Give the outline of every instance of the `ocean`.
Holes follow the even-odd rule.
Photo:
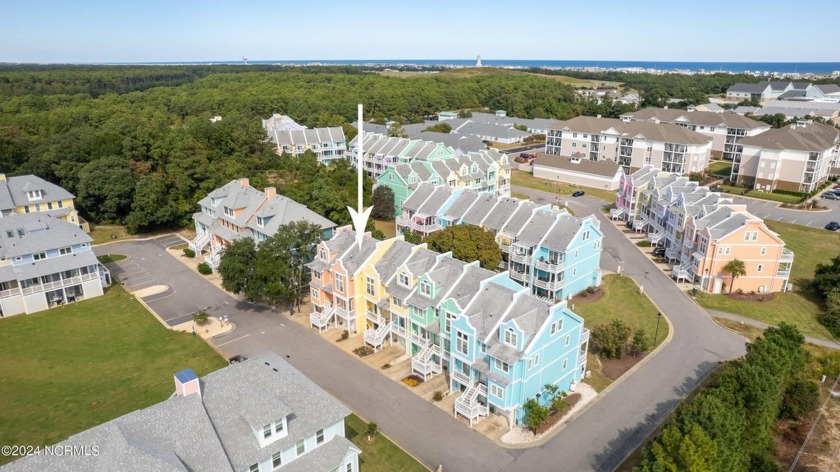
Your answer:
[[[840,71],[840,62],[680,62],[652,61],[540,60],[506,60],[482,59],[483,66],[523,68],[537,67],[548,68],[649,69],[663,71],[702,71],[743,72],[756,73],[771,72],[783,74],[797,73],[808,74],[831,74],[836,71]],[[475,66],[475,59],[410,59],[366,60],[259,60],[247,61],[251,64],[308,65],[314,64],[331,65],[429,66],[460,67]],[[160,65],[215,64],[244,64],[240,61],[146,62],[141,64]],[[118,63],[122,64],[140,64],[138,63]]]

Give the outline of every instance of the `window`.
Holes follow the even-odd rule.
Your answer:
[[[48,210],[53,210],[53,202],[48,202],[47,205]]]
[[[400,307],[404,307],[402,299],[396,297],[392,297],[392,304],[395,306]]]
[[[400,273],[398,283],[403,286],[408,287],[409,285],[409,279],[408,275],[404,273]]]
[[[766,247],[762,247],[760,251],[760,255],[766,255],[767,251],[767,249]]]
[[[352,462],[348,463],[347,463],[345,468],[345,472],[353,472],[353,469]]]
[[[715,131],[715,127],[710,127],[710,132],[714,132]]]
[[[325,430],[321,429],[316,432],[316,443],[319,445],[323,443],[324,441],[324,431]]]
[[[565,342],[565,346],[569,346],[570,344],[571,339],[571,335],[567,335]]]
[[[428,297],[432,296],[431,295],[431,288],[430,284],[426,281],[425,280],[420,283],[420,292],[424,295]]]
[[[456,350],[460,353],[466,355],[468,354],[468,335],[461,331],[456,330]]]
[[[254,464],[249,467],[249,472],[258,472],[259,470],[259,464]]]
[[[375,289],[374,282],[373,278],[369,277],[366,277],[366,293],[371,296],[375,295]]]
[[[24,206],[24,212],[26,213],[30,213],[30,208],[27,204],[27,206]]]
[[[510,366],[506,363],[497,358],[494,358],[494,366],[496,369],[509,374]]]
[[[540,359],[540,355],[538,354],[536,354],[533,358],[531,363],[530,363],[532,367],[538,367],[539,365]]]
[[[517,336],[513,329],[509,328],[505,331],[504,336],[504,341],[505,343],[515,347],[517,344]]]
[[[337,274],[335,276],[335,287],[337,291],[342,292],[344,291],[344,279],[343,275]]]
[[[324,249],[320,249],[319,254],[320,259],[321,259],[326,261],[327,259],[326,251]]]
[[[234,210],[228,207],[224,207],[224,213],[225,215],[230,217],[234,217]]]
[[[744,240],[747,241],[756,241],[758,237],[758,231],[748,231],[746,232],[745,233]]]
[[[37,253],[33,254],[33,259],[36,261],[46,259],[46,253],[44,252],[40,252],[42,253]]]
[[[504,389],[495,384],[491,384],[490,387],[490,394],[502,400],[504,400]]]
[[[312,288],[311,293],[312,298],[319,298],[319,294],[318,290]]]
[[[759,272],[759,273],[763,271],[763,264],[758,264],[757,267],[757,272]]]
[[[321,277],[321,272],[317,271],[313,271],[313,276],[318,279],[322,278]]]
[[[63,206],[63,201],[59,200],[58,202],[57,200],[57,206],[59,209],[63,208],[64,204]]]
[[[296,451],[297,455],[301,455],[306,452],[305,451],[305,445],[304,440],[301,440],[296,443]]]
[[[265,439],[271,437],[272,433],[272,429],[271,424],[268,424],[263,427],[263,435]]]
[[[42,195],[40,190],[36,190],[32,191],[27,191],[27,196],[30,201],[39,199],[43,196]]]
[[[62,255],[67,255],[72,253],[72,251],[71,247],[65,247],[59,249],[59,254]]]
[[[279,453],[275,453],[272,457],[272,466],[274,469],[278,469],[282,464],[282,457],[281,452],[277,452]]]
[[[563,321],[562,319],[557,321],[551,325],[551,333],[549,334],[553,335],[562,330]]]
[[[566,369],[568,364],[568,360],[566,359],[564,359],[562,369],[564,370]]]
[[[264,218],[260,216],[257,216],[256,218],[256,222],[257,226],[262,227],[264,226]]]
[[[451,330],[451,322],[455,319],[455,315],[448,312],[446,312],[445,315],[445,332],[449,333]]]

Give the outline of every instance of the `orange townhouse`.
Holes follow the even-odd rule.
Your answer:
[[[747,212],[745,205],[725,205],[705,214],[690,219],[687,225],[685,255],[690,257],[692,274],[703,290],[713,293],[724,293],[732,291],[755,292],[759,293],[787,291],[794,253],[786,248],[784,241],[764,224],[763,220]],[[727,268],[728,263],[736,259],[743,263],[744,273],[735,277]]]

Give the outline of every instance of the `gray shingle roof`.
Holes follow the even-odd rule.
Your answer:
[[[374,267],[376,271],[380,276],[380,282],[387,283],[395,275],[397,270],[407,259],[410,256],[413,245],[404,241],[395,241],[393,245],[384,253]]]
[[[479,193],[472,190],[464,190],[447,210],[443,215],[445,219],[453,220],[462,218],[464,215],[478,198],[479,197]]]
[[[75,197],[63,188],[34,175],[17,176],[8,177],[4,180],[0,180],[0,211],[8,211],[20,206],[32,204],[53,202],[61,200],[73,199]],[[41,190],[41,199],[29,201],[26,191]]]
[[[422,205],[433,193],[437,187],[430,185],[422,185],[421,183],[403,203],[402,208],[411,211],[417,211]]]
[[[28,214],[16,214],[0,218],[0,257],[10,258],[60,248],[77,244],[88,243],[93,239],[76,225],[42,214],[30,213]]]
[[[481,193],[467,213],[462,217],[462,222],[466,224],[476,225],[480,225],[483,220],[497,203],[497,197],[491,193]]]
[[[283,225],[298,221],[305,221],[317,225],[322,229],[335,228],[336,224],[314,212],[304,205],[282,195],[274,195],[257,210],[254,215],[269,220],[264,223],[264,227],[259,227],[255,218],[250,218],[247,226],[252,229],[269,235],[273,234]]]
[[[555,213],[544,210],[540,210],[533,214],[533,215],[516,235],[516,242],[520,243],[524,246],[533,246],[537,245],[551,228],[555,220]]]
[[[435,186],[432,194],[422,204],[417,210],[420,215],[436,215],[441,206],[451,197],[452,191],[451,189],[445,186]]]
[[[747,93],[756,94],[761,94],[766,90],[768,86],[768,82],[761,82],[759,83],[737,83],[730,86],[727,90],[729,92]]]
[[[834,127],[817,123],[811,123],[804,126],[794,126],[777,129],[773,129],[754,136],[748,136],[741,139],[741,144],[780,150],[798,150],[814,152],[823,152],[834,146],[840,135],[840,130]]]
[[[447,297],[452,299],[463,309],[469,302],[479,291],[481,281],[488,279],[497,275],[495,272],[482,268],[476,264],[471,264],[466,267],[466,270],[460,280],[453,286]]]
[[[519,199],[507,197],[501,197],[482,223],[485,228],[496,232],[500,230],[504,225],[513,215],[519,207],[520,201]]]
[[[358,270],[376,249],[377,240],[376,240],[369,236],[365,236],[362,241],[361,250],[357,244],[353,244],[341,255],[340,259],[347,271],[352,274]],[[355,231],[348,231],[348,233],[353,233],[353,237],[355,238]]]
[[[641,136],[650,141],[664,142],[682,144],[705,144],[711,142],[712,138],[680,126],[668,124],[659,124],[642,121],[623,122],[617,119],[580,116],[550,126],[554,129],[565,129],[575,132],[595,134],[604,134],[608,129],[613,129],[622,136],[631,137]]]
[[[565,252],[565,251],[583,225],[583,219],[566,214],[558,217],[557,221],[545,237],[541,244],[548,249],[560,252]]]
[[[611,178],[616,176],[621,170],[621,166],[616,162],[609,160],[603,160],[597,161],[586,159],[567,157],[551,154],[537,153],[537,158],[532,165],[537,166],[542,166],[556,168],[576,172],[601,176]]]
[[[486,339],[488,335],[494,327],[499,321],[511,302],[516,291],[511,289],[497,284],[491,281],[484,286],[474,299],[472,303],[464,313],[469,319],[470,324],[476,328],[477,339],[481,340]]]
[[[679,109],[650,107],[642,109],[622,115],[640,121],[652,120],[657,119],[662,122],[671,123],[684,123],[714,127],[724,127],[742,129],[769,128],[768,124],[751,119],[733,112],[726,112],[720,113],[700,111],[688,111]]]
[[[344,437],[337,436],[311,453],[306,454],[300,458],[293,461],[282,467],[279,471],[286,472],[296,472],[329,471],[334,470],[342,465],[344,458],[353,450],[361,452],[352,442]]]

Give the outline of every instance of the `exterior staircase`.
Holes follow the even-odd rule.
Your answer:
[[[327,303],[320,312],[313,310],[310,315],[310,325],[319,329],[319,335],[322,330],[328,328],[331,320],[332,320],[336,310],[330,303]]]
[[[639,232],[644,231],[646,227],[649,223],[649,218],[646,216],[642,215],[639,219],[633,220],[633,229],[635,232]]]
[[[372,329],[366,329],[364,332],[364,341],[374,347],[375,350],[382,347],[384,343],[391,331],[392,324],[389,320],[388,322],[380,323],[378,328]]]
[[[210,253],[208,256],[205,256],[205,261],[211,268],[215,272],[217,271],[220,261],[221,253],[225,245],[221,245],[213,246],[212,245]]]
[[[624,209],[622,208],[612,208],[614,209],[610,209],[610,218],[614,220],[615,219],[622,217],[624,214]]]
[[[660,230],[654,233],[649,233],[647,237],[648,241],[652,244],[658,244],[665,236],[665,232]]]
[[[418,354],[412,358],[412,371],[424,376],[424,381],[428,375],[441,372],[441,368],[438,364],[434,362],[432,358],[434,354],[438,353],[436,346],[427,340]]]
[[[455,402],[455,417],[460,414],[468,419],[471,427],[479,416],[488,416],[489,412],[489,408],[478,401],[478,395],[482,394],[486,397],[487,395],[486,386],[475,381]]]
[[[678,281],[683,280],[693,280],[693,276],[689,265],[685,264],[681,264],[683,265],[675,266],[672,270],[672,278]]]
[[[189,248],[197,253],[195,254],[200,254],[207,246],[210,242],[211,238],[211,234],[209,231],[205,231],[205,232],[198,234],[193,240],[189,242]]]

